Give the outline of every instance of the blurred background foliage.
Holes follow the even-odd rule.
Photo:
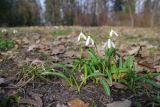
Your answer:
[[[93,26],[100,26],[104,25],[121,26],[136,26],[147,27],[160,26],[160,0],[0,0],[0,26],[23,26],[44,25],[72,25]]]

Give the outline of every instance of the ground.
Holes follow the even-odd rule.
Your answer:
[[[143,86],[147,88],[141,90],[147,91],[141,94],[139,90],[137,94],[131,90],[123,88],[117,88],[116,85],[111,87],[111,96],[106,96],[103,89],[101,85],[88,81],[87,85],[83,86],[80,92],[78,92],[75,86],[70,87],[65,80],[61,79],[61,78],[49,76],[50,77],[42,77],[38,75],[44,70],[42,69],[58,69],[58,71],[65,72],[63,69],[55,67],[57,63],[69,64],[73,62],[74,58],[80,56],[79,47],[77,40],[78,36],[81,31],[88,35],[91,35],[97,44],[96,44],[99,51],[102,51],[102,47],[104,43],[107,39],[111,28],[115,30],[119,35],[119,37],[114,37],[115,47],[119,49],[119,53],[124,54],[129,53],[134,55],[136,59],[135,66],[136,72],[139,72],[143,74],[143,72],[159,73],[160,69],[160,30],[157,28],[140,28],[118,27],[109,27],[105,26],[101,27],[81,27],[75,26],[71,27],[57,26],[51,27],[45,26],[47,27],[37,27],[7,28],[7,32],[3,33],[3,35],[9,35],[9,38],[15,41],[15,46],[10,49],[0,50],[0,99],[2,106],[12,107],[8,102],[8,105],[4,104],[7,100],[7,96],[12,96],[18,99],[20,107],[23,105],[28,105],[38,107],[66,107],[70,103],[77,103],[81,101],[85,104],[70,107],[105,107],[109,104],[116,101],[123,101],[127,100],[131,101],[133,107],[140,106],[138,107],[144,106],[149,107],[153,105],[156,107],[160,106],[160,98],[159,93],[159,88],[155,87],[151,87],[146,84],[138,84]],[[160,85],[160,76],[155,76],[157,77],[152,79],[156,81],[156,85]],[[15,29],[19,32],[15,33],[16,34],[11,33]],[[12,104],[14,107],[19,105],[15,105],[15,106]]]

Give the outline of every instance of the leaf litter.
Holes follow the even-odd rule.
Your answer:
[[[23,95],[20,97],[22,97],[19,102],[21,104],[26,104],[31,105],[36,107],[40,107],[50,105],[48,104],[54,105],[54,104],[58,107],[64,107],[68,105],[70,107],[89,107],[94,101],[97,105],[102,107],[106,105],[104,101],[111,104],[108,104],[109,107],[127,107],[131,106],[131,102],[136,100],[134,99],[131,100],[133,101],[127,100],[128,96],[127,94],[122,97],[117,99],[117,97],[109,98],[103,95],[103,92],[102,87],[98,88],[95,88],[93,84],[88,85],[94,88],[86,88],[82,89],[81,93],[79,94],[73,90],[69,92],[67,91],[70,91],[56,82],[57,81],[62,81],[59,79],[54,78],[51,85],[44,85],[50,83],[42,82],[39,80],[34,79],[30,81],[25,86],[22,82],[22,87],[18,90],[19,95]],[[73,58],[79,56],[79,52],[78,49],[79,47],[76,41],[77,36],[73,35],[72,36],[60,37],[54,38],[54,41],[50,41],[49,37],[45,37],[46,33],[36,33],[32,32],[24,33],[22,31],[23,38],[22,36],[18,36],[14,38],[16,41],[16,48],[12,50],[5,52],[1,52],[0,56],[1,54],[0,60],[5,60],[5,58],[13,59],[17,63],[16,67],[17,69],[18,63],[22,65],[18,67],[21,67],[26,64],[39,65],[45,65],[47,62],[47,60],[41,60],[41,56],[33,56],[27,53],[32,53],[41,52],[47,54],[48,59],[49,59],[54,63],[60,62],[65,63],[72,63]],[[139,67],[143,68],[138,70],[143,72],[145,68],[150,70],[154,72],[159,72],[160,70],[160,53],[158,56],[158,54],[153,57],[153,56],[149,59],[150,56],[146,49],[153,48],[154,46],[150,44],[148,46],[148,42],[142,41],[144,42],[139,44],[133,45],[124,44],[120,45],[120,52],[119,52],[124,58],[128,53],[135,56],[136,56],[136,60],[137,68]],[[113,88],[122,89],[122,90],[127,88],[126,87],[119,83],[113,83]],[[6,89],[1,84],[5,84],[6,78],[1,77],[0,79],[0,88],[4,88],[5,92],[6,93],[7,93]],[[154,79],[158,82],[160,81],[158,76],[157,75]],[[94,93],[94,95],[89,93],[89,90],[92,90]],[[16,79],[15,77],[13,84],[16,84]],[[28,94],[32,91],[36,92],[37,93]],[[21,72],[18,68],[16,72]],[[99,101],[99,99],[103,99],[103,102]],[[128,31],[123,30],[123,33]],[[98,47],[102,47],[98,44],[97,48]],[[16,76],[16,73],[11,74]],[[26,91],[26,95],[23,91],[22,90]],[[64,95],[63,96],[64,93],[69,93]],[[133,94],[129,94],[130,97]],[[25,96],[31,96],[27,98]],[[84,98],[84,101],[80,100]],[[11,89],[7,89],[8,90],[12,90],[12,87]],[[86,54],[85,57],[87,57]],[[68,100],[71,99],[73,100]]]

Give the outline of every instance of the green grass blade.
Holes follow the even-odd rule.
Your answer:
[[[110,88],[106,81],[104,80],[100,80],[100,82],[104,89],[107,96],[111,96],[111,93]]]
[[[152,85],[153,86],[157,88],[160,88],[160,85],[155,82],[155,81],[148,79],[144,79],[145,82]]]
[[[57,76],[62,78],[68,81],[69,83],[69,81],[68,77],[63,74],[64,73],[58,72],[50,72],[49,71],[41,73],[41,75],[48,76]]]
[[[105,74],[99,72],[95,72],[91,74],[86,77],[86,79],[93,77],[106,76]]]

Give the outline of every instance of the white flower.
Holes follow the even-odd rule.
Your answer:
[[[3,33],[7,32],[7,29],[2,29],[1,32]]]
[[[108,39],[107,43],[106,41],[103,47],[104,49],[107,48],[115,48],[115,44],[110,40],[112,39]]]
[[[94,41],[89,35],[86,41],[86,44],[84,45],[91,47],[95,46],[94,45]]]
[[[78,41],[80,41],[82,39],[86,40],[87,38],[83,32],[81,32],[78,37]]]
[[[118,37],[119,36],[115,31],[111,29],[110,33],[109,34],[111,38],[113,35],[114,35]]]
[[[18,31],[14,29],[13,32],[13,34],[16,34]]]

